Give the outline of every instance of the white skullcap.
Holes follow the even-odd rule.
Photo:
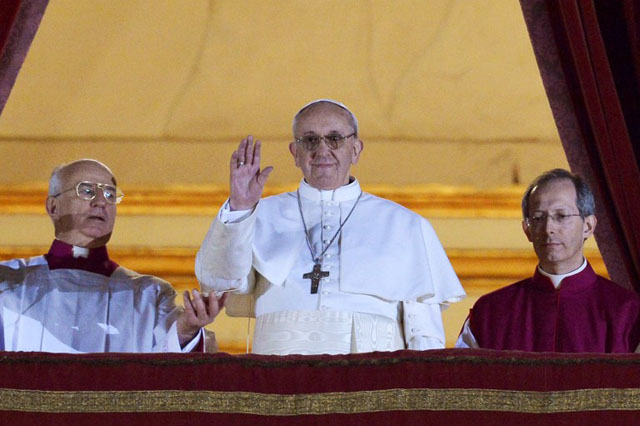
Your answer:
[[[298,111],[294,117],[292,125],[294,133],[295,131],[295,127],[296,121],[298,117],[303,111],[312,106],[319,103],[329,103],[335,105],[348,112],[353,122],[355,133],[358,134],[358,123],[357,119],[347,106],[340,102],[335,100],[326,98],[314,100],[305,105]]]

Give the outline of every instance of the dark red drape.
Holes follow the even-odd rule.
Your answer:
[[[640,156],[640,25],[640,0],[520,0],[523,12],[544,85],[570,167],[589,182],[596,197],[598,224],[596,230],[596,239],[609,273],[613,280],[628,288],[640,291],[640,170],[638,160]]]
[[[0,115],[4,107],[40,23],[49,0],[0,0]]]
[[[21,1],[22,0],[6,0],[0,4],[0,54],[2,53],[17,14]]]
[[[212,354],[106,354],[74,355],[21,352],[0,352],[0,425],[81,425],[104,426],[140,425],[248,425],[252,426],[323,425],[382,425],[519,425],[640,425],[640,354],[569,354],[479,350],[448,349],[444,350],[385,352],[329,356],[275,356]]]

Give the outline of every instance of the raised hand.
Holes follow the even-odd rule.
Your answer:
[[[246,210],[251,209],[257,204],[261,197],[267,179],[274,167],[269,166],[260,171],[261,142],[257,140],[253,144],[253,136],[249,135],[240,142],[237,150],[233,152],[230,162],[230,206],[231,210]]]
[[[183,346],[193,339],[199,330],[203,327],[211,323],[223,307],[226,297],[225,293],[219,300],[214,293],[210,293],[208,297],[201,294],[197,290],[193,290],[193,299],[191,299],[189,292],[185,291],[183,294],[184,310],[178,318],[177,323],[177,329],[180,345]]]

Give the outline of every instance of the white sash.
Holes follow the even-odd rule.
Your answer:
[[[405,349],[403,333],[398,322],[384,316],[360,313],[326,310],[327,311],[285,311],[266,314],[258,317],[256,321],[252,353],[260,354],[283,355],[294,354],[342,354],[381,351],[392,351]]]

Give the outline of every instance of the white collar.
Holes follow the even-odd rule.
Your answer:
[[[73,245],[72,249],[72,253],[74,258],[78,258],[80,257],[84,258],[88,258],[90,250],[87,248],[82,247]]]
[[[315,188],[310,185],[303,179],[302,180],[299,187],[299,193],[301,197],[313,201],[332,201],[341,202],[355,199],[361,194],[361,189],[358,181],[354,177],[353,181],[346,185],[340,187],[334,190],[322,190]]]
[[[563,274],[552,274],[545,272],[538,264],[538,271],[543,275],[549,278],[552,282],[555,288],[558,288],[560,285],[562,280],[566,277],[571,276],[577,274],[581,272],[586,268],[587,264],[586,259],[583,259],[582,265],[578,268],[570,272]]]

